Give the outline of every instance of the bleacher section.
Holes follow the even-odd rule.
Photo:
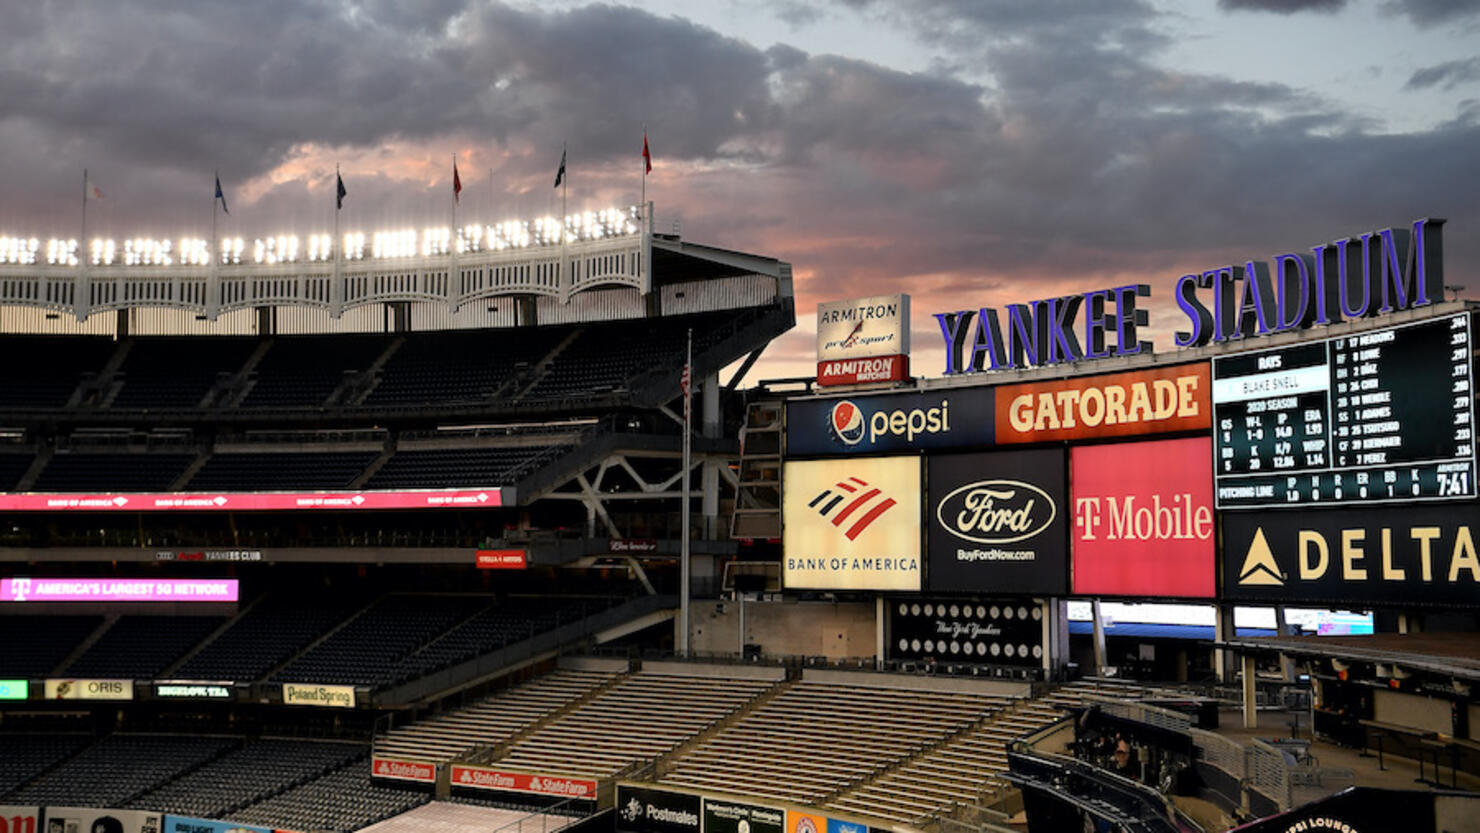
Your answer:
[[[34,459],[34,452],[28,451],[8,451],[0,452],[0,490],[14,490],[31,465]]]
[[[1000,711],[1011,702],[1008,697],[993,693],[886,687],[861,676],[859,684],[799,681],[723,730],[665,765],[660,781],[698,789],[728,790],[748,795],[811,804],[969,728]]]
[[[16,679],[39,678],[50,675],[65,658],[87,637],[103,623],[103,616],[53,616],[7,615],[0,617],[0,644],[5,648],[0,653],[0,678]]]
[[[487,698],[471,706],[391,731],[376,739],[375,754],[389,757],[438,762],[448,762],[464,756],[477,747],[491,747],[509,740],[528,727],[618,678],[617,671],[580,670],[563,668]]]
[[[1063,707],[1082,704],[1088,695],[1138,698],[1150,691],[1140,686],[1103,681],[1083,681],[1065,685],[1043,696],[1016,701],[978,725],[873,778],[855,786],[824,802],[824,806],[844,812],[861,813],[908,823],[918,823],[921,818],[957,801],[964,804],[978,803],[984,791],[1005,784],[1000,775],[1007,771],[1006,746],[1010,741],[1045,728],[1063,717]]]
[[[551,814],[532,816],[530,810],[486,807],[466,802],[466,798],[449,801],[433,801],[365,828],[361,833],[488,833],[495,831],[510,833],[554,833],[577,820],[571,817]]]
[[[474,448],[397,451],[366,483],[367,489],[395,489],[444,488],[451,485],[470,486],[490,486],[512,484],[521,473],[528,472],[566,446],[524,447]]]
[[[215,736],[147,735],[112,734],[104,738],[30,783],[3,796],[5,803],[13,804],[116,807],[203,765],[239,743],[241,739]]]
[[[364,600],[336,597],[331,594],[320,594],[308,597],[286,595],[269,597],[246,612],[226,630],[178,668],[173,676],[183,679],[226,680],[248,681],[258,679],[344,620],[365,604]]]
[[[513,379],[520,368],[537,363],[571,332],[569,328],[550,327],[519,330],[409,334],[381,370],[378,382],[362,402],[366,406],[418,406],[428,403],[484,402]]]
[[[191,478],[184,488],[195,491],[333,490],[349,488],[355,480],[378,455],[378,451],[350,452],[238,453],[215,453]]]
[[[94,374],[101,369],[117,346],[111,338],[88,336],[20,336],[10,335],[0,340],[6,356],[24,358],[5,362],[0,367],[0,409],[23,408],[58,408],[65,406],[85,374]]]
[[[485,596],[450,595],[438,596],[410,596],[392,595],[384,598],[274,675],[275,681],[382,686],[397,680],[397,663],[489,605],[491,600]]]
[[[344,380],[345,375],[365,371],[391,343],[385,336],[319,336],[277,337],[254,369],[252,385],[238,407],[247,408],[298,408],[323,406]]]
[[[195,458],[195,454],[169,453],[85,452],[62,449],[52,456],[34,486],[34,491],[67,492],[165,492]]]
[[[175,616],[123,616],[111,625],[96,642],[63,670],[70,676],[78,677],[127,679],[152,678],[223,623],[223,617]]]
[[[380,787],[370,784],[369,767],[362,759],[325,776],[229,814],[229,821],[293,830],[348,833],[426,803],[429,799],[428,794]]]
[[[61,761],[75,754],[93,740],[89,735],[62,733],[0,733],[0,799],[38,776]]]
[[[197,407],[221,377],[238,373],[259,343],[255,338],[229,337],[201,338],[177,337],[153,337],[134,339],[120,371],[122,387],[108,406],[114,409],[173,409]]]
[[[178,779],[140,796],[131,803],[130,807],[205,818],[220,818],[315,779],[363,757],[365,748],[362,744],[308,741],[282,738],[263,738],[220,757]]]
[[[775,685],[773,681],[712,676],[695,676],[643,670],[621,679],[559,719],[516,740],[493,764],[519,769],[606,778],[633,764],[662,755],[742,707]],[[727,669],[716,665],[714,674],[723,674]]]

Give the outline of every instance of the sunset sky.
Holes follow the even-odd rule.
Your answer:
[[[215,0],[193,2],[11,3],[0,31],[0,235],[76,236],[83,167],[107,196],[89,211],[89,235],[172,237],[209,234],[214,171],[219,170],[231,209],[223,234],[320,233],[332,229],[334,165],[347,181],[344,229],[374,230],[447,223],[453,154],[464,185],[460,222],[531,218],[560,209],[552,182],[563,142],[569,148],[570,210],[637,203],[645,126],[656,166],[646,186],[661,231],[677,225],[685,239],[778,257],[795,265],[798,329],[772,345],[750,380],[811,372],[817,302],[905,291],[913,296],[916,373],[939,375],[943,342],[930,313],[1017,302],[1133,282],[1153,285],[1152,330],[1159,350],[1171,350],[1171,285],[1179,274],[1290,251],[1427,216],[1445,218],[1446,280],[1480,294],[1480,0],[835,0],[731,0],[597,4],[570,2]]]

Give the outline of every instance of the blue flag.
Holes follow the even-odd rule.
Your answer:
[[[336,174],[337,184],[337,191],[336,208],[341,210],[344,197],[348,194],[340,174]]]
[[[554,183],[554,188],[560,188],[566,173],[566,152],[563,147],[560,163]]]
[[[219,174],[217,173],[215,183],[215,198],[220,200],[223,212],[229,214],[229,212],[222,188],[219,178]]]

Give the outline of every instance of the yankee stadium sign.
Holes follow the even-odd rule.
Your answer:
[[[1189,328],[1174,335],[1177,347],[1192,347],[1256,337],[1426,306],[1443,300],[1442,219],[1427,218],[1414,221],[1410,228],[1386,228],[1313,246],[1308,252],[1276,254],[1269,263],[1258,259],[1180,276],[1174,284],[1175,301]],[[1139,340],[1139,330],[1149,324],[1142,300],[1151,297],[1150,285],[1134,284],[1006,306],[1006,316],[989,307],[934,313],[946,347],[945,375],[1040,366],[1141,353],[1150,349],[1150,342]]]

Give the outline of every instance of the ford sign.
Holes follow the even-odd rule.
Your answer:
[[[1058,511],[1054,502],[1045,490],[1031,484],[1009,480],[988,480],[968,484],[955,489],[939,502],[936,509],[937,519],[943,528],[959,538],[982,544],[1006,544],[1028,539],[1047,529],[1054,521]]]

